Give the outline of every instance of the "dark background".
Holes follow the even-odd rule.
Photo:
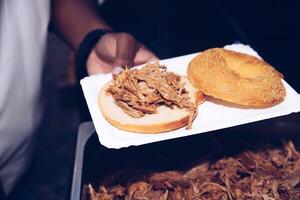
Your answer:
[[[188,0],[184,1],[134,0],[107,0],[99,10],[116,31],[127,31],[143,42],[161,58],[165,58],[197,52],[212,47],[219,47],[236,42],[240,42],[251,45],[264,59],[285,75],[285,80],[299,92],[300,88],[299,73],[299,34],[300,30],[299,17],[299,1],[289,1],[271,0],[235,1],[231,0],[223,1],[194,1]],[[74,81],[70,81],[70,66],[72,66],[72,53],[63,43],[52,35],[49,34],[47,56],[44,73],[45,77],[43,86],[45,107],[45,117],[40,127],[35,150],[31,166],[14,191],[11,199],[68,199],[70,190],[77,129],[79,125],[78,105],[76,103],[77,96],[74,92]]]
[[[300,24],[299,19],[300,1],[266,0],[260,1],[210,0],[198,1],[192,0],[180,1],[176,0],[170,1],[148,0],[139,1],[139,0],[122,1],[118,0],[110,0],[105,2],[100,11],[115,30],[130,32],[143,42],[157,54],[161,58],[172,57],[200,51],[214,47],[220,47],[235,42],[239,42],[251,45],[266,61],[270,63],[286,76],[286,80],[291,84],[299,91],[297,76],[299,73],[298,57],[300,40]]]

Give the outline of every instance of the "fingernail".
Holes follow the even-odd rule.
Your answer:
[[[159,58],[155,57],[153,58],[152,58],[147,62],[155,62],[159,61]]]
[[[121,67],[114,67],[112,71],[113,74],[120,74],[123,70],[123,68]]]

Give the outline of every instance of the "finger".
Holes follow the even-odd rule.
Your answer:
[[[112,71],[113,74],[120,74],[124,69],[121,67],[117,66],[113,68]]]
[[[104,61],[100,59],[99,58],[95,52],[96,51],[92,51],[88,58],[87,63],[87,71],[89,75],[92,75],[102,73],[109,73],[113,71],[112,63]]]
[[[117,37],[117,46],[116,57],[114,61],[113,66],[125,66],[129,67],[133,66],[133,63],[134,57],[136,53],[136,47],[137,43],[135,39],[130,34],[126,33],[119,33]]]
[[[96,53],[99,58],[100,59],[106,62],[113,63],[115,59],[116,51],[116,44],[115,34],[111,33],[107,34],[105,34],[98,42],[94,48]]]
[[[141,46],[137,51],[137,52],[134,59],[134,65],[138,65],[143,64],[149,62],[158,61],[159,59],[156,55],[144,46]]]

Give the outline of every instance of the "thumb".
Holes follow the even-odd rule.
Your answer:
[[[137,50],[137,52],[134,59],[134,65],[138,65],[143,64],[149,62],[157,61],[160,59],[157,56],[143,45]]]
[[[116,56],[114,62],[113,61],[113,66],[122,67],[126,66],[131,67],[133,66],[133,61],[136,53],[136,49],[137,43],[133,36],[127,33],[119,33],[117,36],[116,52]]]

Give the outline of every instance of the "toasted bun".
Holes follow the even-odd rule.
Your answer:
[[[219,48],[213,48],[205,51],[195,57],[190,63],[187,71],[188,77],[194,86],[200,89],[204,94],[233,103],[247,106],[260,107],[267,107],[278,103],[284,100],[286,92],[281,80],[283,76],[267,63],[260,59],[249,55],[228,50]]]
[[[154,114],[148,114],[140,118],[134,118],[125,113],[120,107],[116,105],[113,97],[109,94],[106,91],[109,86],[113,82],[108,82],[102,89],[98,97],[98,104],[103,115],[106,120],[114,126],[120,129],[133,132],[142,133],[156,133],[165,132],[180,128],[187,125],[189,120],[189,112],[185,109],[180,109],[176,107],[173,109],[168,108],[170,107],[162,106],[158,107],[158,112]],[[189,92],[192,102],[196,102],[198,105],[204,101],[204,97],[201,92],[193,87],[186,77],[182,77],[181,80],[185,83],[186,89]]]

